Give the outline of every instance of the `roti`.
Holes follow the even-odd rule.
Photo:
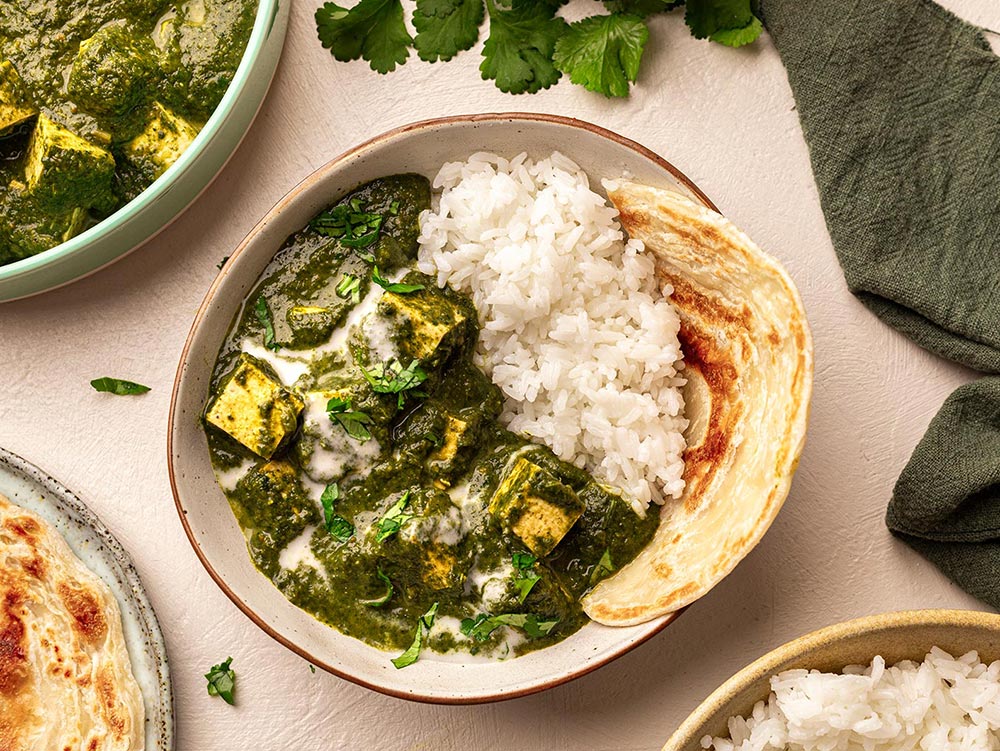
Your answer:
[[[655,256],[659,278],[672,288],[671,300],[681,317],[680,339],[685,361],[686,442],[683,496],[662,506],[660,524],[653,539],[630,564],[596,586],[581,602],[592,620],[609,625],[631,625],[673,612],[701,597],[726,576],[761,539],[786,499],[806,434],[813,370],[811,334],[799,293],[783,268],[724,217],[672,191],[626,182],[605,184],[625,230]]]
[[[75,556],[63,538],[47,522],[0,496],[0,748],[4,751],[51,751],[55,749],[85,749],[89,751],[141,751],[144,747],[144,709],[142,696],[131,670],[118,604],[109,588]]]

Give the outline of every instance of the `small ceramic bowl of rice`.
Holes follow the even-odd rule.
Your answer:
[[[664,746],[665,751],[990,751],[1000,748],[1000,615],[973,611],[921,610],[871,616],[824,628],[781,646],[734,675],[693,712]]]

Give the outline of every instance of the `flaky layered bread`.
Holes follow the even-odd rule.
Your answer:
[[[680,339],[685,361],[685,406],[690,425],[686,432],[685,491],[679,501],[669,501],[661,508],[661,522],[653,540],[621,571],[597,585],[581,602],[588,616],[608,625],[631,625],[673,612],[698,599],[722,579],[756,545],[775,518],[787,494],[805,438],[813,373],[811,336],[799,294],[782,267],[724,217],[672,191],[619,181],[606,186],[625,230],[656,257],[658,275],[674,289],[671,298],[681,318]]]
[[[141,751],[144,747],[144,707],[141,692],[133,676],[123,634],[119,607],[110,589],[75,556],[63,538],[46,522],[0,495],[0,748],[4,751],[126,751]]]

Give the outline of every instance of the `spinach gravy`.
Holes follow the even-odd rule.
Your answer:
[[[256,15],[257,0],[3,0],[0,4],[0,265],[37,254],[75,236],[133,199],[170,166],[191,143],[224,94],[243,55]]]
[[[500,425],[502,393],[473,362],[479,323],[472,301],[414,270],[420,213],[431,207],[430,185],[424,177],[406,174],[375,180],[342,199],[285,242],[236,317],[215,365],[204,420],[213,466],[246,537],[253,562],[291,602],[346,634],[385,650],[406,650],[392,662],[399,668],[412,663],[422,647],[444,652],[456,650],[496,658],[518,655],[565,639],[588,622],[578,600],[599,581],[630,561],[653,536],[659,515],[638,516],[627,501],[583,471]]]

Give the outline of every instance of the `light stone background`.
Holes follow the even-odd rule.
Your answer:
[[[895,479],[945,396],[972,375],[917,348],[867,312],[847,291],[828,238],[786,76],[768,38],[738,52],[691,39],[678,13],[655,19],[638,87],[628,101],[610,101],[565,82],[536,96],[506,96],[479,78],[475,51],[442,67],[414,59],[390,77],[376,76],[363,63],[337,64],[316,41],[312,16],[317,0],[294,0],[287,45],[271,93],[246,140],[216,182],[180,220],[142,249],[96,276],[34,299],[0,306],[0,373],[5,384],[0,404],[0,444],[40,465],[82,496],[131,551],[165,632],[174,684],[178,750],[253,749],[522,749],[656,749],[703,698],[744,664],[793,637],[840,620],[888,610],[930,607],[983,608],[887,532],[882,516]],[[742,228],[785,263],[803,296],[815,335],[816,375],[809,436],[791,495],[771,531],[735,572],[655,639],[587,677],[532,697],[486,706],[436,708],[385,697],[309,667],[254,626],[219,590],[199,564],[178,522],[167,478],[165,437],[169,397],[177,360],[196,310],[217,271],[216,265],[287,190],[330,158],[379,132],[414,120],[445,115],[508,110],[550,112],[584,118],[640,141],[680,167]],[[237,708],[206,696],[203,672],[231,654],[238,674]],[[94,393],[87,383],[103,374],[132,378],[154,389],[142,398],[115,398]],[[992,0],[950,0],[945,4],[971,21],[1000,30],[1000,7]]]

